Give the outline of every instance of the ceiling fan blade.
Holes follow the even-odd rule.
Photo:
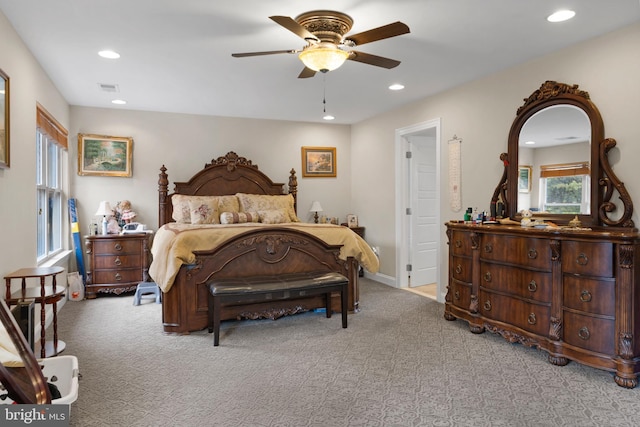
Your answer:
[[[304,27],[290,17],[284,16],[270,16],[269,18],[280,25],[292,32],[301,38],[308,41],[319,41],[317,37],[315,36]]]
[[[314,77],[316,73],[316,71],[311,69],[307,67],[305,67],[301,72],[298,77],[299,78],[307,78]]]
[[[365,53],[356,51],[351,51],[351,54],[348,59],[354,61],[389,69],[393,68],[399,65],[402,62],[392,59],[383,57]]]
[[[353,41],[357,46],[376,41],[405,34],[410,32],[409,27],[400,21],[352,35],[346,35],[345,40]]]
[[[299,52],[296,50],[278,50],[276,51],[269,51],[255,52],[237,53],[233,53],[232,56],[238,58],[242,57],[259,56],[265,55],[280,54],[286,53],[289,54],[294,54]]]

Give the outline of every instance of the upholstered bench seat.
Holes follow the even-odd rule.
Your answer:
[[[344,275],[334,272],[308,272],[306,273],[294,273],[275,276],[244,277],[229,279],[213,279],[207,283],[209,290],[208,310],[209,320],[208,333],[214,332],[214,346],[219,346],[220,312],[223,304],[244,303],[255,303],[319,295],[325,295],[326,318],[331,318],[331,292],[340,292],[341,301],[342,327],[347,329],[348,285],[348,280]]]

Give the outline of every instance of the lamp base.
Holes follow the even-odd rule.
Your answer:
[[[314,215],[314,222],[317,224],[319,221],[319,216],[317,210]]]

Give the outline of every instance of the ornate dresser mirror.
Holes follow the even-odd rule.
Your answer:
[[[605,139],[603,122],[600,114],[587,92],[578,89],[578,85],[570,85],[547,80],[540,88],[532,93],[518,110],[508,135],[508,152],[500,155],[506,168],[492,200],[492,206],[504,206],[504,215],[519,221],[522,210],[531,210],[536,219],[552,221],[563,226],[577,216],[583,225],[588,227],[603,225],[625,227],[634,227],[631,217],[633,210],[632,202],[622,182],[617,179],[609,164],[607,152],[617,144],[614,139]],[[616,190],[621,201],[615,204],[611,198]]]

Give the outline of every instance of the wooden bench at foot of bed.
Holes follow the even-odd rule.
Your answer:
[[[210,293],[208,307],[209,324],[208,333],[214,333],[214,346],[219,346],[220,326],[220,317],[223,304],[246,304],[287,299],[320,295],[324,297],[325,303],[326,317],[330,318],[332,313],[331,296],[333,292],[339,292],[341,303],[342,327],[347,328],[348,279],[339,273],[331,272],[310,272],[306,273],[298,273],[267,277],[247,277],[239,279],[222,279],[214,280],[208,283]]]

